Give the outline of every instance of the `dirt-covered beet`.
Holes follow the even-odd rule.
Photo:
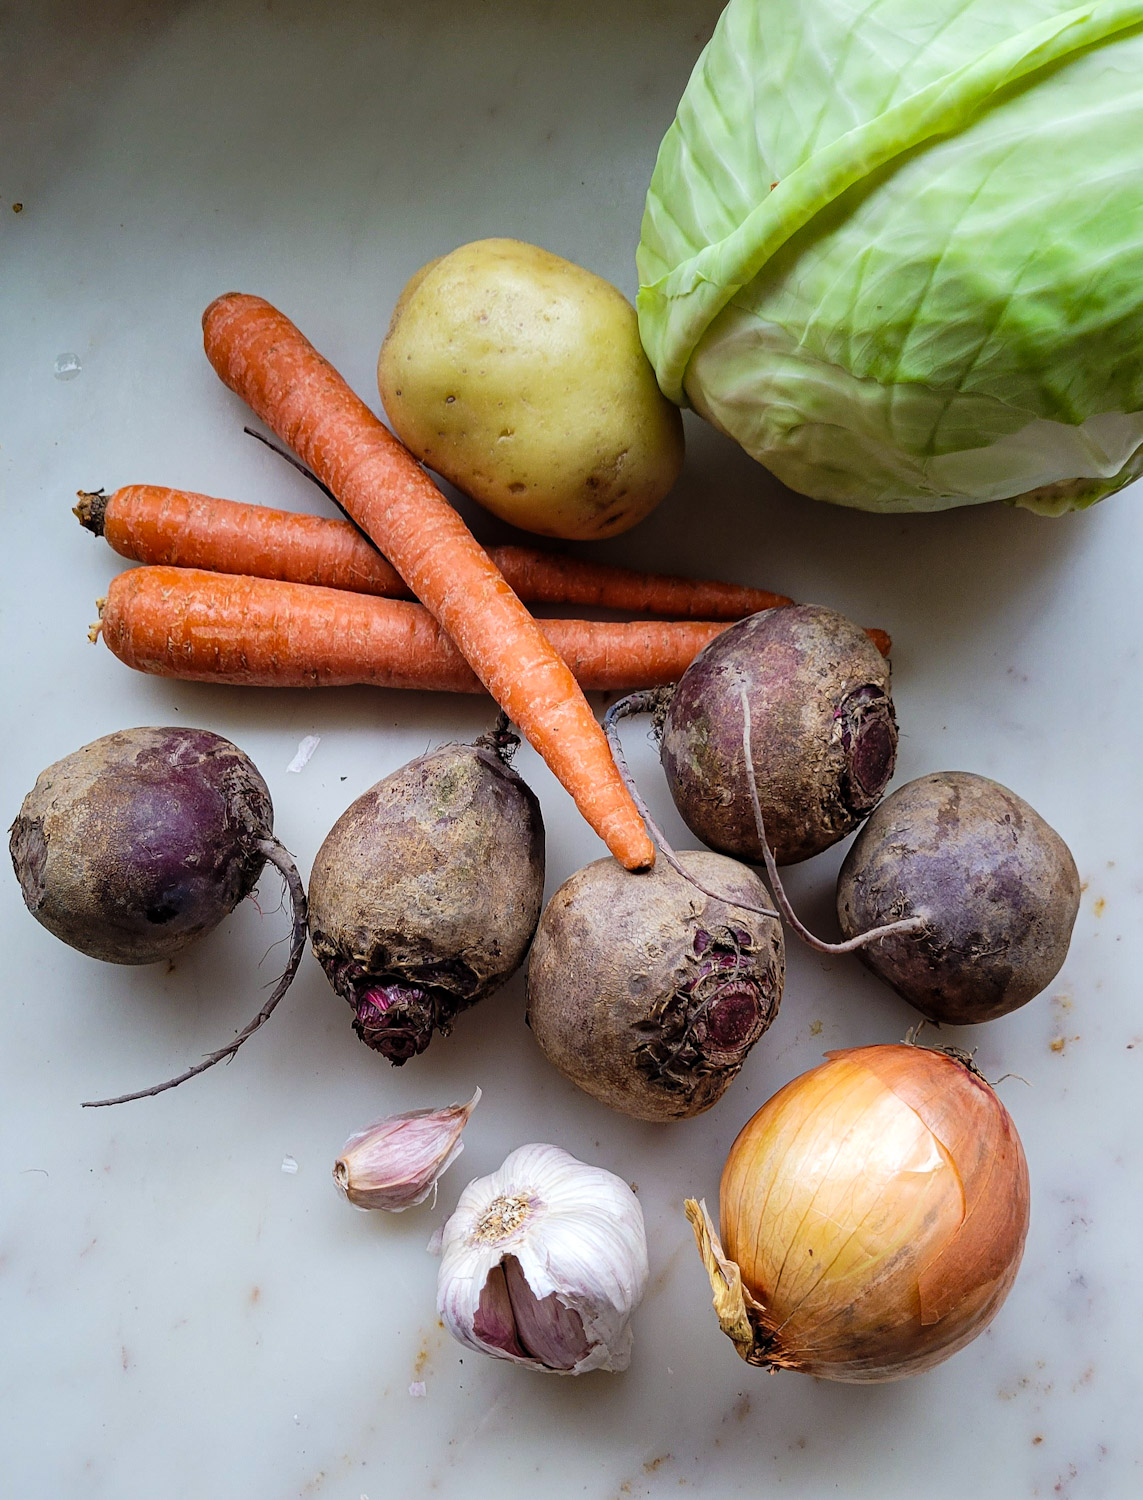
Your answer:
[[[178,727],[143,727],[107,734],[46,768],[26,798],[11,830],[10,851],[28,910],[55,936],[93,958],[124,964],[143,964],[165,959],[216,926],[252,891],[268,855],[259,842],[272,839],[273,810],[268,789],[250,760],[233,743],[207,730]]]
[[[354,1028],[362,1040],[398,1065],[424,1050],[435,1031],[447,1032],[455,1014],[487,996],[520,967],[534,932],[542,904],[545,859],[543,822],[537,798],[494,747],[456,744],[438,748],[388,776],[356,800],[334,826],[317,854],[310,881],[311,945],[333,987],[355,1010]]]
[[[1010,790],[982,776],[964,772],[938,772],[910,782],[886,798],[866,822],[841,867],[837,890],[838,919],[847,938],[889,921],[918,916],[924,919],[922,931],[886,937],[859,951],[863,962],[927,1017],[938,1022],[969,1024],[990,1020],[1022,1006],[1052,982],[1066,956],[1080,900],[1079,874],[1067,845],[1034,809]]]
[[[737,1075],[749,1050],[777,1015],[784,977],[784,943],[779,922],[706,895],[660,859],[651,872],[630,873],[609,857],[582,868],[554,893],[543,913],[529,960],[526,1017],[543,1052],[562,1073],[594,1098],[640,1120],[669,1121],[694,1116],[714,1104]],[[753,871],[725,857],[704,851],[680,854],[682,865],[709,889],[757,905],[767,904],[767,892]]]
[[[673,693],[663,725],[661,759],[675,804],[692,833],[720,852],[758,863],[762,857],[744,766],[742,692],[748,693],[752,719],[753,773],[758,788],[767,837],[778,863],[794,863],[822,851],[850,832],[877,803],[894,770],[897,740],[888,664],[863,630],[836,612],[814,605],[773,608],[738,622],[712,641],[687,669]]]

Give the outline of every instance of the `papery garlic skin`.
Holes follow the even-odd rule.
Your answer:
[[[629,1365],[632,1341],[629,1318],[645,1292],[648,1276],[647,1242],[641,1206],[629,1185],[608,1171],[585,1164],[558,1147],[534,1143],[515,1150],[496,1173],[469,1183],[442,1232],[438,1298],[439,1316],[454,1337],[472,1349],[536,1369],[577,1375],[595,1369],[621,1371]]]
[[[435,1189],[441,1176],[463,1150],[462,1132],[482,1094],[478,1087],[467,1104],[454,1104],[442,1109],[422,1109],[390,1116],[349,1137],[333,1169],[334,1180],[352,1204],[362,1208],[399,1212],[423,1202]]]

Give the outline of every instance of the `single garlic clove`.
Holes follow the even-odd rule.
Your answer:
[[[631,1188],[614,1174],[585,1164],[554,1146],[531,1145],[513,1152],[498,1172],[469,1184],[442,1232],[438,1306],[443,1321],[457,1339],[476,1350],[537,1369],[576,1374],[595,1369],[623,1370],[629,1362],[631,1346],[629,1317],[645,1291],[648,1272],[646,1239],[641,1208]]]
[[[494,1266],[480,1291],[473,1320],[473,1333],[483,1344],[510,1357],[526,1361],[529,1357],[528,1350],[522,1346],[517,1336],[516,1322],[505,1274],[501,1266]]]
[[[549,1370],[571,1370],[589,1355],[592,1347],[579,1314],[561,1303],[554,1292],[540,1299],[532,1292],[516,1257],[508,1256],[500,1268],[505,1278],[519,1340],[527,1350]]]
[[[460,1136],[482,1093],[477,1087],[470,1102],[436,1110],[422,1109],[388,1117],[349,1138],[333,1169],[334,1180],[350,1202],[361,1208],[398,1212],[423,1202],[435,1189],[439,1179],[464,1148]]]

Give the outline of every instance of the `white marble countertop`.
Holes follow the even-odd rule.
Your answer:
[[[730,576],[831,605],[894,634],[901,781],[933,768],[977,769],[1014,787],[1073,847],[1086,888],[1069,961],[1049,991],[1018,1014],[956,1036],[1000,1085],[1030,1157],[1034,1208],[1025,1266],[989,1333],[931,1374],[865,1389],[749,1370],[717,1330],[680,1201],[692,1191],[713,1198],[725,1150],[749,1112],[829,1047],[900,1038],[917,1017],[855,962],[792,950],[783,1011],[724,1101],[697,1121],[656,1129],[609,1114],[550,1070],[523,1025],[519,978],[399,1071],[365,1050],[311,956],[272,1022],[232,1062],[168,1095],[112,1111],[81,1112],[78,1101],[162,1078],[227,1039],[259,1005],[286,927],[275,884],[168,969],[103,966],[61,946],[25,914],[12,876],[0,880],[5,939],[0,1147],[0,1491],[23,1500],[388,1497],[735,1495],[1117,1500],[1143,1493],[1140,1378],[1141,1088],[1140,624],[1143,493],[1138,486],[1085,514],[1052,521],[1000,507],[900,520],[849,513],[792,497],[702,423],[691,421],[684,479],[651,520],[598,555],[662,569]],[[377,351],[396,293],[419,264],[465,240],[510,233],[584,263],[632,293],[641,199],[661,135],[719,7],[705,0],[275,3],[41,3],[5,13],[6,84],[0,103],[0,460],[4,532],[4,822],[44,765],[102,733],[143,722],[207,725],[246,748],[272,787],[278,832],[306,872],[323,835],[353,796],[430,744],[481,732],[486,704],[365,691],[253,693],[136,677],[84,637],[117,559],[72,519],[75,490],[145,481],[310,510],[315,493],[241,432],[243,413],[201,356],[200,311],[223,289],[254,290],[281,305],[370,401]],[[462,1351],[437,1324],[428,1237],[467,1181],[529,1139],[549,1139],[636,1182],[651,1233],[652,1277],[627,1375],[547,1379]],[[485,1095],[437,1204],[395,1218],[351,1213],[329,1180],[342,1139],[380,1112],[467,1097],[478,1083]],[[533,754],[518,763],[540,794],[548,825],[549,890],[601,850]],[[791,885],[812,922],[827,924],[839,849],[796,872]],[[634,764],[657,811],[680,834],[651,751],[631,732]],[[321,739],[303,772],[286,773],[299,741]],[[55,378],[61,354],[79,358],[74,379]],[[484,539],[507,533],[469,507]]]

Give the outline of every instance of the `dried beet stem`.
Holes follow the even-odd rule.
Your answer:
[[[473,742],[474,747],[487,749],[495,753],[506,766],[510,766],[521,741],[519,736],[511,728],[511,724],[507,713],[501,708],[492,727]]]
[[[652,816],[630,772],[616,725],[621,718],[641,713],[650,713],[655,716],[657,727],[661,729],[661,715],[669,701],[670,689],[649,689],[630,694],[610,707],[605,714],[604,726],[617,768],[650,834],[671,868],[708,897],[734,905],[756,914],[777,919],[779,914],[770,907],[756,905],[709,889],[681,864],[677,854]]]
[[[818,938],[804,926],[794,911],[780,878],[773,852],[767,839],[756,779],[752,771],[751,713],[748,695],[744,689],[740,695],[743,717],[743,743],[745,762],[744,768],[759,841],[770,886],[783,917],[801,940],[813,949],[824,954],[846,954],[855,952],[885,937],[897,934],[922,931],[927,925],[923,917],[916,916],[876,927],[842,942],[829,942]]]
[[[379,556],[384,556],[375,541],[356,520],[328,486],[299,459],[285,448],[246,424],[243,428],[243,433],[257,440],[276,454],[314,484],[333,504],[342,516]]]
[[[272,993],[257,1015],[237,1036],[233,1041],[175,1077],[155,1086],[111,1098],[83,1102],[82,1108],[105,1107],[153,1096],[173,1088],[219,1063],[234,1056],[240,1047],[270,1016],[292,982],[305,948],[307,929],[306,896],[295,863],[282,845],[274,838],[263,838],[256,841],[255,847],[282,873],[291,897],[292,918],[291,948],[286,967]]]

